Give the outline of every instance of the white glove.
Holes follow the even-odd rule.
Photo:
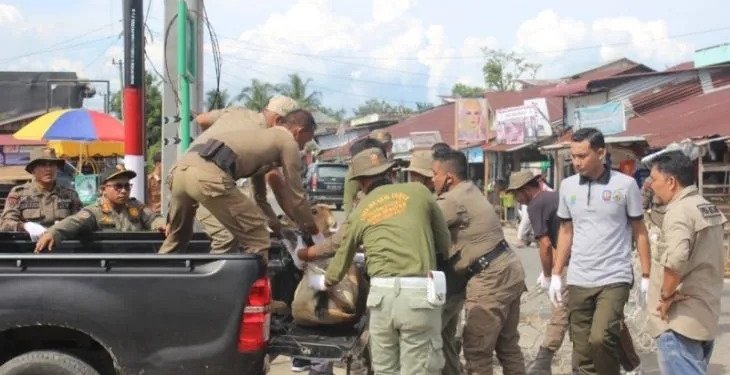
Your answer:
[[[538,277],[536,281],[536,283],[542,290],[546,291],[549,289],[550,285],[550,281],[549,279],[545,277],[543,272],[540,272]]]
[[[646,305],[649,288],[650,282],[649,278],[646,278],[646,277],[641,279],[640,289],[639,294],[639,302],[642,306]]]
[[[27,222],[22,226],[25,230],[30,236],[31,240],[35,242],[46,232],[46,228],[39,224],[34,222]]]
[[[322,233],[318,233],[320,234],[312,235],[312,240],[314,244],[315,245],[316,245],[325,241],[325,238],[323,234]]]
[[[560,275],[553,275],[552,274],[548,292],[549,298],[552,303],[555,307],[559,307],[562,303],[562,281]]]
[[[301,259],[299,257],[297,251],[299,248],[304,247],[302,242],[301,237],[298,237],[298,242],[296,248],[289,240],[285,239],[282,240],[287,250],[290,254],[295,266],[299,269],[303,269],[306,263]]]
[[[310,273],[309,278],[309,287],[316,291],[326,291],[327,287],[325,281],[325,275],[320,274],[318,275],[311,275]]]
[[[363,253],[355,253],[355,255],[353,257],[353,262],[356,263],[364,263],[365,259],[365,254]]]

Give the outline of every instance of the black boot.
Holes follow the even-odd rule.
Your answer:
[[[554,351],[541,346],[534,360],[528,367],[526,371],[527,375],[552,375],[551,366],[553,358],[555,354]]]

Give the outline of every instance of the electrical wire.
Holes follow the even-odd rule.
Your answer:
[[[105,36],[105,37],[89,40],[69,45],[60,46],[60,47],[38,50],[31,52],[6,58],[0,59],[0,64],[10,62],[14,60],[27,57],[34,56],[56,51],[63,50],[69,50],[95,43],[113,38],[115,36]]]

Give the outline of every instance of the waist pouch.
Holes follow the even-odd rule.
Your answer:
[[[471,263],[467,268],[466,274],[466,278],[468,279],[488,268],[489,264],[500,256],[508,251],[510,246],[503,240],[497,244],[494,249],[481,256]]]
[[[191,147],[189,151],[193,152],[197,152],[199,156],[205,160],[213,163],[225,172],[235,179],[234,174],[236,167],[236,162],[238,155],[229,147],[224,142],[214,139],[210,139],[202,144],[198,144]]]
[[[438,271],[430,271],[426,280],[427,297],[427,301],[432,305],[437,306],[441,306],[445,303],[446,297],[446,278],[444,272]]]

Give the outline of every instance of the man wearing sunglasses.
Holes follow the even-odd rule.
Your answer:
[[[76,214],[68,217],[54,225],[40,238],[35,247],[36,253],[46,250],[52,251],[54,246],[64,240],[74,238],[83,232],[102,231],[118,231],[122,232],[156,230],[164,233],[165,227],[165,221],[163,217],[146,207],[140,202],[129,196],[131,187],[130,180],[136,176],[136,172],[129,170],[113,170],[105,175],[102,179],[101,196],[97,202],[82,209]]]

